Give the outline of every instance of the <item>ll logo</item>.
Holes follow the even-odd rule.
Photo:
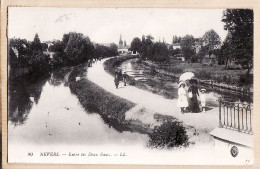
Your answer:
[[[237,156],[239,152],[237,147],[236,146],[232,146],[232,147],[230,151],[232,156],[235,157]]]

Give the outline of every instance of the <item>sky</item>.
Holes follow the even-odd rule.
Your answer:
[[[32,41],[37,32],[41,41],[55,40],[61,40],[64,33],[73,32],[78,32],[90,37],[91,41],[98,43],[114,43],[118,44],[120,35],[122,35],[122,40],[126,40],[129,45],[134,37],[141,37],[149,34],[153,36],[155,41],[162,40],[164,38],[167,43],[172,43],[172,38],[174,35],[179,36],[184,36],[187,34],[193,35],[195,37],[202,37],[205,32],[213,28],[219,35],[223,41],[228,33],[224,29],[224,23],[221,21],[223,9],[185,9],[163,8],[77,8],[23,7],[8,7],[8,38],[20,38]]]

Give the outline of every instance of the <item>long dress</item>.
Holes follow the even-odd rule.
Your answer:
[[[195,86],[190,86],[189,90],[187,91],[192,92],[192,98],[190,100],[190,109],[191,111],[196,113],[200,111],[199,105],[198,103],[197,94],[199,97],[198,88]]]
[[[189,103],[188,105],[188,101],[187,94],[184,88],[180,87],[178,90],[178,95],[179,95],[177,103],[178,108],[179,107],[188,107]]]
[[[206,94],[204,93],[200,93],[201,106],[204,107],[206,106]]]

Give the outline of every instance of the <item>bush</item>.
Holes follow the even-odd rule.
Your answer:
[[[251,86],[253,83],[253,75],[251,74],[246,74],[248,73],[244,74],[239,77],[238,84],[240,86],[245,86],[243,87],[247,86]]]
[[[160,126],[155,127],[152,132],[153,133],[149,134],[149,138],[148,147],[157,148],[168,148],[184,146],[188,146],[188,137],[186,133],[185,127],[179,122],[175,121],[171,122],[169,121],[165,123],[164,123]]]

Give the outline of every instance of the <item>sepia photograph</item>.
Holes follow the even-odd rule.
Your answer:
[[[254,69],[254,13],[253,9],[213,9],[149,8],[74,8],[40,7],[8,7],[7,37],[8,41],[8,107],[7,118],[8,122],[7,133],[8,144],[7,151],[8,163],[65,164],[127,164],[150,165],[254,165],[253,137],[254,133],[253,87]]]

